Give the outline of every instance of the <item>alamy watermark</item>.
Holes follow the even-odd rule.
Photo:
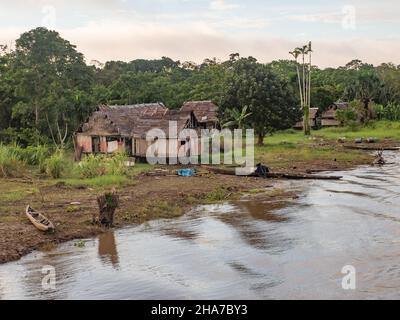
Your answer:
[[[42,12],[43,16],[42,21],[42,25],[47,28],[52,30],[56,29],[57,13],[56,8],[53,6],[51,5],[47,5],[42,7]]]
[[[44,275],[44,277],[42,279],[41,285],[43,290],[46,291],[56,290],[56,271],[55,267],[48,265],[42,267],[42,275]]]
[[[178,123],[170,120],[169,125],[168,132],[157,128],[148,131],[146,135],[146,140],[149,145],[146,154],[146,158],[148,163],[153,165],[158,164],[181,164],[185,165],[212,164],[238,165],[237,174],[246,174],[246,168],[254,168],[254,129],[243,130],[239,129],[233,130],[226,129],[222,130],[212,129],[203,129],[199,130],[191,129],[184,129],[178,133]]]
[[[356,290],[356,269],[354,266],[350,265],[347,265],[342,268],[341,273],[346,275],[342,278],[342,289],[345,290]]]
[[[342,8],[343,19],[342,20],[342,28],[346,30],[355,30],[356,28],[356,7],[352,5],[347,5]]]

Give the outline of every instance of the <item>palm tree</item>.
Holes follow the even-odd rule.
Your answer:
[[[298,79],[299,88],[301,104],[301,108],[303,109],[304,101],[303,96],[303,92],[301,82],[300,71],[299,69],[298,58],[301,52],[300,52],[297,47],[294,51],[289,52],[295,59],[296,63],[296,67]]]
[[[224,127],[235,127],[239,129],[243,129],[244,127],[244,121],[253,113],[248,113],[247,110],[248,110],[248,106],[244,106],[240,112],[237,108],[232,109],[228,109],[227,111],[230,121],[224,124]]]
[[[311,67],[312,59],[311,61],[312,46],[310,41],[309,44],[297,48],[293,51],[289,53],[295,58],[298,78],[300,97],[301,103],[301,107],[304,113],[303,122],[304,132],[306,136],[311,134],[310,122],[311,92]],[[299,65],[298,62],[298,58],[301,54],[302,58],[302,78],[300,75]],[[309,63],[306,64],[305,58],[309,54]]]

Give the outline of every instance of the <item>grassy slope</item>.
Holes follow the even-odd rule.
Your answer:
[[[367,153],[354,150],[345,150],[340,148],[332,142],[344,137],[349,141],[359,138],[365,138],[372,137],[380,139],[389,138],[400,141],[400,122],[394,122],[382,121],[380,122],[374,122],[367,126],[356,131],[352,131],[347,128],[327,128],[317,131],[313,131],[311,137],[305,137],[301,131],[296,131],[290,130],[278,133],[266,138],[264,147],[256,147],[255,154],[257,162],[263,162],[274,168],[290,168],[299,164],[313,161],[322,163],[326,162],[335,161],[346,166],[354,165],[369,161],[369,156]]]

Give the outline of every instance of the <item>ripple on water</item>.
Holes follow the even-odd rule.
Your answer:
[[[294,190],[301,190],[301,197],[291,202],[289,206],[271,212],[269,203],[245,201],[198,207],[179,219],[153,221],[143,225],[109,232],[95,239],[88,239],[84,248],[75,247],[72,242],[64,244],[50,252],[34,252],[18,261],[0,266],[0,298],[71,299],[263,299],[273,298],[294,299],[320,299],[399,298],[400,286],[400,211],[399,207],[400,185],[399,152],[387,153],[388,161],[396,164],[383,167],[362,167],[352,171],[335,173],[345,176],[342,181],[298,181],[287,184]],[[348,292],[341,289],[342,267],[349,264],[357,269],[357,290]],[[43,291],[41,287],[43,265],[55,266],[57,274],[57,288],[52,291]]]

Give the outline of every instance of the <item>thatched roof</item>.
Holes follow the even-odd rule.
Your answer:
[[[310,125],[312,128],[315,124],[316,119],[319,115],[319,108],[310,108]],[[294,125],[294,128],[303,128],[303,120],[298,122]],[[303,116],[302,120],[304,118]]]
[[[310,118],[313,119],[314,119],[318,116],[319,108],[310,108]]]
[[[329,119],[327,118],[334,119],[335,117],[337,109],[338,110],[342,110],[350,108],[350,105],[347,103],[335,103],[331,105],[329,109],[322,114],[322,118],[325,119]]]
[[[144,116],[137,118],[134,122],[132,133],[133,136],[139,138],[144,138],[153,129],[160,129],[164,132],[167,137],[169,136],[170,123],[171,121],[176,122],[177,126],[177,134],[186,128],[190,120],[196,116],[191,112],[181,112],[177,110],[169,110],[162,116],[160,115]],[[153,136],[158,136],[155,132]]]
[[[200,123],[205,123],[209,122],[218,123],[218,107],[211,101],[192,101],[188,102],[185,102],[180,110],[184,112],[188,112],[192,111]]]
[[[176,121],[178,126],[177,131],[183,130],[194,115],[192,112],[183,112],[174,110],[170,110],[161,103],[153,103],[151,104],[146,104],[114,106],[99,106],[97,110],[81,128],[80,131],[85,132],[91,135],[119,135],[129,137],[134,136],[143,138],[149,130],[157,128],[163,130],[168,135],[169,121]]]

